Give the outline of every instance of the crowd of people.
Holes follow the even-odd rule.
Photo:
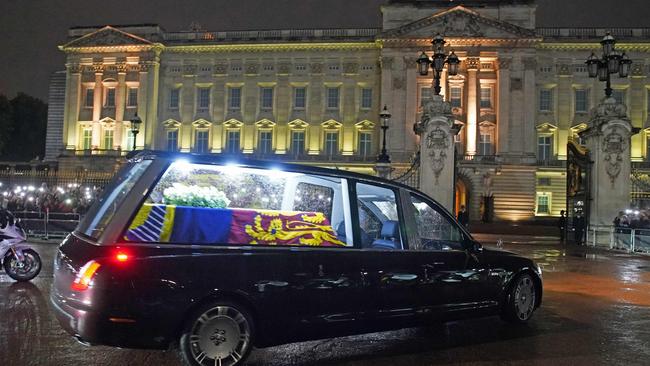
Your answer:
[[[619,211],[618,215],[613,219],[613,225],[618,228],[645,229],[650,229],[650,210],[641,209],[643,210],[633,210]]]
[[[6,185],[0,182],[0,208],[15,212],[27,211],[36,212],[76,213],[81,214],[85,213],[101,190],[101,187],[85,185],[74,183],[58,186],[48,186],[45,182],[38,186],[32,185]]]

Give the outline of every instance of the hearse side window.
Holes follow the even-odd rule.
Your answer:
[[[458,250],[462,249],[463,236],[457,226],[444,215],[440,212],[438,207],[433,207],[423,199],[417,195],[411,194],[411,200],[415,217],[415,222],[417,226],[417,238],[416,242],[411,244],[411,250]]]
[[[396,195],[394,191],[390,189],[368,184],[358,183],[356,187],[359,223],[362,248],[367,248],[385,250],[400,250],[403,248],[401,238],[399,218],[396,200]]]
[[[97,239],[101,236],[104,231],[130,191],[151,164],[152,160],[144,160],[140,162],[127,164],[117,175],[111,186],[107,186],[103,194],[79,225],[79,231],[88,236]]]
[[[135,216],[124,235],[126,241],[203,245],[251,245],[341,247],[352,246],[352,235],[346,235],[346,224],[351,218],[349,205],[347,181],[343,179],[270,169],[188,163],[180,161],[171,164]]]

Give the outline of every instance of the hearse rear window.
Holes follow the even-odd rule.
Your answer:
[[[131,242],[147,242],[204,245],[208,244],[339,247],[352,246],[352,235],[346,231],[350,226],[350,213],[347,184],[345,179],[268,169],[198,164],[180,161],[172,163],[138,211],[124,235],[124,239]]]

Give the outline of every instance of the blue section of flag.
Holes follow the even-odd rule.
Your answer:
[[[181,206],[177,206],[175,212],[175,217],[170,242],[174,243],[178,242],[196,244],[208,244],[227,243],[232,217],[232,211],[228,209],[204,208]]]

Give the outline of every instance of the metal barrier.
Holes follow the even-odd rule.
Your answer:
[[[650,254],[650,229],[642,228],[617,227],[611,226],[589,225],[587,232],[587,237],[586,241],[587,245],[613,250],[624,250],[630,253],[646,253]]]
[[[29,237],[33,237],[45,239],[52,239],[63,238],[75,229],[81,218],[80,214],[74,213],[51,212],[39,211],[19,211],[13,213],[15,217],[19,218],[24,229]]]

